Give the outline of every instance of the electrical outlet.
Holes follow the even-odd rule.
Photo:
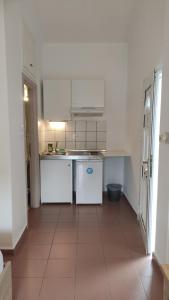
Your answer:
[[[169,132],[165,132],[161,134],[160,135],[159,140],[161,144],[169,144]]]

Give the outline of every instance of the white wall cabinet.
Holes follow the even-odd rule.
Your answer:
[[[44,107],[43,105],[44,111],[44,119],[52,121],[66,121],[71,119],[70,108],[71,110],[71,80],[44,80],[43,83],[43,91]]]
[[[41,203],[72,203],[72,160],[41,160]]]
[[[103,110],[104,106],[104,80],[72,80],[72,112],[75,112],[80,109],[82,110],[89,109],[92,113],[92,110],[96,110],[101,109]]]
[[[23,26],[23,69],[25,74],[31,77],[36,78],[36,46],[35,41],[32,34],[31,33],[28,29],[24,23]]]

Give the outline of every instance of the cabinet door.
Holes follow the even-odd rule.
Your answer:
[[[72,203],[72,161],[70,160],[41,160],[41,202],[44,203]]]
[[[36,45],[34,39],[32,35],[27,28],[25,24],[23,27],[23,62],[24,72],[31,76],[35,78],[36,76]]]
[[[69,80],[44,80],[43,85],[44,105],[44,119],[54,121],[61,121],[70,120],[71,118],[70,112],[71,104],[71,81]]]
[[[87,108],[104,107],[104,81],[102,80],[72,80],[72,107],[83,108]]]

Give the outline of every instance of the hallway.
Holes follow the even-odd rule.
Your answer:
[[[124,198],[115,204],[105,199],[103,206],[48,205],[44,205],[39,209],[31,209],[29,213],[29,228],[24,241],[15,255],[13,259],[13,274],[14,300],[114,300],[162,300],[162,277],[155,263],[151,263],[151,260],[145,256],[140,233],[135,215]]]

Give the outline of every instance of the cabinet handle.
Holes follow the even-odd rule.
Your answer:
[[[70,167],[72,165],[69,164],[66,166]]]
[[[91,109],[95,110],[97,108],[93,107],[81,107],[81,109],[89,109],[90,110]]]
[[[31,62],[30,67],[33,67],[33,64]]]

